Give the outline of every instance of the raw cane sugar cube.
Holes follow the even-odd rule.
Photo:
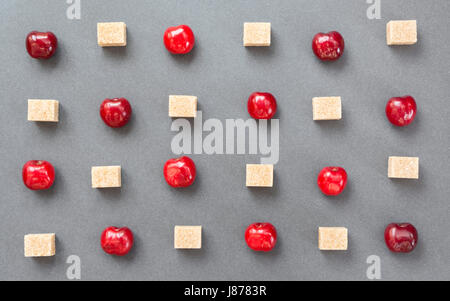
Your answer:
[[[28,99],[28,117],[27,115],[29,121],[48,122],[59,122],[59,102],[56,100],[32,99]]]
[[[175,226],[174,231],[174,249],[201,249],[202,243],[202,226]]]
[[[108,188],[121,187],[121,166],[95,166],[91,168],[92,182],[92,188]]]
[[[318,246],[320,250],[347,250],[348,246],[348,232],[347,228],[343,227],[319,227],[318,234]]]
[[[340,120],[342,117],[342,110],[341,97],[314,97],[312,101],[313,109],[313,120]]]
[[[169,95],[169,117],[190,117],[195,118],[197,115],[197,96],[179,95]]]
[[[246,164],[246,187],[273,187],[273,164]]]
[[[244,29],[243,42],[244,46],[270,46],[271,42],[271,23],[256,22],[250,23],[245,22],[244,25]]]
[[[24,236],[24,257],[40,257],[55,256],[55,233],[49,233],[47,234],[28,234]]]
[[[417,43],[417,20],[403,20],[401,21],[391,21],[387,23],[387,45],[411,45]]]
[[[417,179],[419,178],[419,157],[402,157],[390,156],[388,162],[388,177],[391,178]]]
[[[127,45],[126,24],[123,22],[107,22],[105,23],[97,23],[97,29],[98,45],[102,47],[125,46]]]

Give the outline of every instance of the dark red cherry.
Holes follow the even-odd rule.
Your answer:
[[[127,99],[123,98],[116,98],[112,99],[105,99],[102,103],[100,107],[100,115],[103,121],[109,126],[115,128],[121,127],[127,124],[130,118],[131,118],[132,110],[131,106]]]
[[[386,227],[384,236],[387,247],[393,252],[406,253],[411,252],[416,247],[418,240],[418,233],[416,229],[412,224],[408,223],[391,223]]]
[[[32,58],[41,59],[48,59],[53,56],[57,48],[57,39],[55,35],[51,32],[44,32],[32,31],[27,35],[26,40],[26,48],[29,54]]]

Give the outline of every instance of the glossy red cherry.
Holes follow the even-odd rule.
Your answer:
[[[54,182],[55,176],[55,171],[53,166],[49,162],[41,160],[32,160],[25,163],[23,167],[22,172],[23,181],[26,186],[27,187],[32,190],[42,190],[50,188]]]
[[[26,38],[26,48],[29,54],[32,58],[41,59],[47,59],[53,56],[56,50],[57,46],[57,39],[55,35],[51,32],[43,32],[33,31],[28,34]]]
[[[343,55],[345,45],[344,40],[342,36],[338,31],[332,31],[328,33],[319,33],[314,36],[312,43],[312,47],[313,51],[318,58],[322,60],[329,60],[331,61],[339,59]]]
[[[245,239],[247,244],[252,250],[259,251],[265,251],[263,252],[271,251],[275,247],[277,239],[277,233],[275,228],[272,224],[268,223],[256,223],[249,225],[245,232]]]
[[[130,118],[132,113],[132,109],[130,104],[127,99],[123,98],[116,98],[112,99],[105,99],[102,103],[100,107],[100,115],[103,121],[109,126],[115,128],[121,127],[127,124]]]
[[[119,228],[113,226],[105,228],[101,235],[101,247],[106,253],[115,255],[122,256],[126,255],[131,249],[133,245],[133,234],[131,230],[127,227]]]
[[[416,247],[418,240],[418,234],[416,228],[412,224],[406,223],[391,223],[386,227],[384,236],[387,247],[393,252],[407,253],[412,251]]]
[[[319,173],[317,182],[319,187],[324,194],[332,196],[340,194],[344,189],[347,183],[347,174],[344,168],[340,167],[325,167]]]
[[[170,186],[178,188],[179,187],[185,187],[189,186],[193,184],[196,176],[196,168],[193,160],[188,157],[184,156],[182,157],[173,159],[169,159],[164,166],[164,176],[166,181]]]
[[[386,115],[389,121],[393,124],[397,126],[405,126],[411,123],[414,119],[416,115],[417,109],[416,103],[413,97],[409,96],[402,97],[393,97],[388,101],[385,109]]]
[[[250,95],[248,101],[247,106],[249,114],[255,119],[271,119],[275,114],[277,109],[277,105],[275,97],[272,94],[264,92],[255,92]]]
[[[171,27],[167,28],[164,34],[164,44],[168,51],[174,54],[185,54],[190,52],[194,46],[195,40],[194,34],[190,27],[186,25],[178,25],[180,26]]]

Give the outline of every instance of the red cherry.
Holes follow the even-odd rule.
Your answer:
[[[406,253],[411,252],[416,247],[418,240],[418,234],[416,228],[412,224],[406,223],[401,223],[399,224],[395,223],[391,223],[386,227],[384,236],[387,247],[393,252],[397,252]]]
[[[29,54],[32,58],[41,59],[48,59],[53,56],[56,50],[57,46],[57,39],[55,35],[51,32],[43,32],[33,31],[28,34],[26,38],[26,47]]]
[[[247,244],[252,250],[259,251],[265,251],[263,252],[271,251],[275,247],[277,239],[277,233],[275,228],[272,224],[268,223],[256,223],[249,225],[245,232],[245,239]]]
[[[386,115],[389,121],[393,124],[397,126],[405,126],[409,124],[414,120],[417,110],[416,102],[413,97],[409,96],[405,96],[403,97],[393,97],[388,101],[385,109]]]
[[[271,119],[275,114],[277,109],[277,105],[275,97],[272,94],[263,92],[254,92],[249,96],[247,106],[249,114],[255,119]]]
[[[121,127],[127,124],[130,118],[132,113],[132,109],[130,103],[124,98],[115,98],[113,99],[105,99],[102,103],[100,107],[100,115],[104,122],[109,126],[115,128]]]
[[[171,27],[167,28],[164,34],[164,44],[168,51],[174,54],[185,54],[191,51],[195,43],[195,39],[194,34],[190,27],[186,25],[178,25],[180,26]]]
[[[318,58],[322,60],[329,60],[331,61],[339,59],[343,55],[345,45],[344,40],[342,36],[338,31],[332,31],[328,33],[319,33],[314,36],[312,43],[312,47],[313,51]]]
[[[196,168],[193,160],[188,157],[184,156],[182,157],[173,159],[169,159],[164,166],[164,175],[165,179],[170,186],[175,187],[186,187],[192,185],[195,179],[196,175]]]
[[[325,167],[319,173],[317,182],[319,187],[324,194],[329,195],[337,195],[341,193],[344,189],[347,183],[347,174],[344,168],[340,167]]]
[[[133,245],[133,234],[131,230],[127,227],[119,228],[113,226],[105,228],[101,235],[101,247],[106,253],[115,255],[122,256],[126,255],[131,249]]]
[[[47,189],[51,187],[53,183],[55,178],[55,174],[54,167],[49,162],[41,160],[30,160],[24,164],[22,171],[23,182],[29,189],[34,190],[42,190]]]

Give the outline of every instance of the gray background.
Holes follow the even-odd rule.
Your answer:
[[[3,1],[0,5],[1,33],[0,108],[2,113],[0,132],[1,179],[0,224],[0,280],[66,280],[66,258],[73,253],[81,257],[83,280],[329,280],[366,280],[366,258],[372,254],[380,255],[383,280],[450,279],[449,160],[450,43],[448,39],[450,4],[449,0],[417,1],[407,0],[381,0],[382,20],[368,20],[366,0],[350,0],[144,1],[81,0],[81,20],[69,20],[66,16],[67,1]],[[162,165],[171,156],[171,120],[167,115],[168,94],[198,95],[204,118],[249,118],[245,101],[252,91],[271,91],[278,99],[280,126],[280,161],[275,167],[275,186],[271,189],[249,189],[245,187],[245,164],[259,162],[259,156],[241,155],[193,155],[199,175],[194,186],[181,190],[171,189],[163,180]],[[411,254],[391,254],[384,245],[383,230],[389,222],[412,222],[419,231],[419,245]],[[21,167],[29,159],[46,159],[55,165],[57,176],[54,187],[47,191],[35,192],[29,190],[22,184]],[[339,30],[347,42],[344,56],[335,63],[322,63],[312,55],[310,43],[315,32]],[[108,225],[129,226],[135,234],[135,246],[128,256],[121,258],[107,255],[100,248],[99,235]],[[277,227],[279,238],[276,250],[267,254],[251,252],[243,238],[245,227],[255,221],[269,221]],[[105,97],[126,97],[131,101],[134,115],[130,124],[121,129],[109,129],[98,116],[99,105]],[[25,35],[32,30],[51,30],[60,39],[57,56],[48,61],[39,61],[29,58],[24,46]],[[387,121],[383,108],[390,97],[412,94],[418,103],[418,114],[414,123],[405,128],[396,128]],[[188,23],[196,34],[196,45],[193,52],[185,56],[172,56],[163,48],[162,35],[167,26]],[[419,41],[415,46],[387,47],[385,40],[385,24],[392,19],[418,19]],[[316,185],[316,175],[326,165],[343,165],[349,174],[349,184],[342,196],[331,198],[323,196]],[[55,231],[57,238],[57,255],[52,258],[23,258],[23,234]],[[27,98],[59,99],[61,106],[60,123],[48,125],[26,122]],[[126,48],[101,49],[96,42],[96,23],[100,21],[125,21],[128,28],[128,44]],[[317,226],[346,226],[349,230],[349,250],[345,252],[320,252],[317,248]],[[420,181],[387,179],[387,159],[389,155],[420,156]],[[341,121],[313,122],[311,108],[312,96],[340,95],[343,99],[343,117]],[[246,21],[267,21],[272,23],[272,45],[268,48],[243,48],[242,43],[242,24]],[[117,164],[123,166],[123,188],[97,190],[90,187],[90,166]],[[200,251],[173,250],[173,226],[177,225],[203,225],[204,243]]]

